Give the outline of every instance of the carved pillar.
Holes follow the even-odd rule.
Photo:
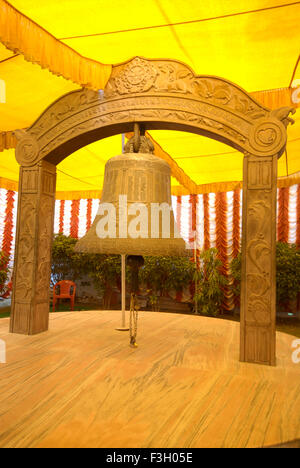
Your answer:
[[[240,357],[241,361],[251,362],[271,365],[275,365],[275,341],[276,335],[275,331],[276,317],[276,270],[275,260],[276,238],[276,210],[277,188],[277,155],[257,156],[247,153],[244,158],[243,205],[242,265],[241,314],[241,336]]]
[[[20,168],[18,211],[13,286],[12,313],[10,327],[10,332],[30,335],[48,330],[51,251],[51,247],[53,231],[56,179],[56,167],[44,160],[33,166]]]

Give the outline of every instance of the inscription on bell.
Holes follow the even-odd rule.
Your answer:
[[[84,251],[96,253],[143,255],[179,255],[184,256],[188,255],[187,247],[183,239],[178,234],[171,203],[171,171],[168,163],[150,153],[139,153],[129,152],[112,158],[106,163],[103,193],[96,218],[89,232],[76,244],[76,251]]]

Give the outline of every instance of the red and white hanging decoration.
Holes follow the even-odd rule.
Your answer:
[[[224,266],[224,272],[230,279],[229,270],[230,261],[237,256],[240,250],[241,239],[242,207],[242,190],[239,189],[231,192],[181,196],[172,196],[172,205],[177,225],[184,240],[192,244],[193,249],[198,251],[212,247],[217,247]],[[99,199],[84,199],[80,200],[57,200],[55,205],[54,232],[77,238],[84,236],[89,229],[96,215],[99,203]],[[279,188],[277,194],[277,239],[282,242],[295,243],[300,247],[300,184],[285,188]],[[9,266],[12,266],[14,250],[17,210],[17,192],[0,189],[0,250],[4,251],[10,258]],[[226,293],[227,308],[232,306],[231,297]],[[182,296],[186,299],[185,291]]]

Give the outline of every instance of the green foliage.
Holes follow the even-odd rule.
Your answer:
[[[121,255],[98,255],[97,261],[93,263],[93,269],[89,272],[89,276],[94,280],[94,284],[97,290],[101,294],[103,294],[107,288],[111,289],[117,286],[120,286],[121,278]]]
[[[277,241],[276,250],[276,280],[277,302],[277,306],[294,300],[300,291],[300,250],[294,245],[278,242]],[[241,254],[232,261],[230,266],[233,277],[235,281],[234,293],[238,298],[240,294],[241,272]]]
[[[184,287],[188,286],[193,279],[195,269],[195,265],[189,258],[183,257],[169,257],[167,262],[169,274],[166,280],[165,287],[166,291],[174,289],[176,292],[181,291]]]
[[[152,293],[151,294],[151,290],[149,290],[148,293],[150,292],[149,299],[149,302],[151,306],[153,312],[154,311],[159,311],[159,300],[158,296]]]
[[[61,234],[55,235],[52,247],[52,267],[51,265],[52,281],[54,284],[62,280],[70,280],[75,281],[86,274],[89,274],[93,267],[93,263],[95,260],[95,256],[87,254],[77,253],[73,250],[78,240]]]
[[[227,279],[221,272],[222,264],[221,260],[217,258],[218,250],[213,248],[200,253],[200,268],[195,270],[194,276],[194,280],[197,284],[195,293],[194,300],[198,307],[198,313],[211,316],[215,316],[220,312],[224,296],[223,288],[227,283]]]
[[[1,250],[0,252],[0,294],[4,293],[5,289],[5,283],[7,282],[9,270],[8,271],[8,266],[7,264],[9,259]]]
[[[297,298],[298,294],[300,291],[300,250],[294,245],[278,242],[276,246],[276,275],[277,297],[277,303],[282,304],[288,301],[292,301]]]
[[[233,287],[233,292],[236,297],[240,297],[241,287],[241,253],[239,253],[236,258],[233,259],[230,264],[230,269],[234,280]]]
[[[189,284],[193,277],[194,265],[188,258],[182,257],[165,257],[161,256],[157,257],[151,256],[146,256],[144,265],[140,270],[139,274],[140,282],[146,285],[149,289],[150,297],[152,297],[152,302],[156,304],[157,300],[154,298],[156,297],[165,295],[167,291],[171,290],[180,291]]]
[[[52,283],[54,284],[62,280],[71,280],[75,282],[79,279],[88,276],[92,279],[95,287],[100,296],[104,295],[104,308],[110,308],[110,302],[111,292],[114,287],[120,283],[121,269],[121,257],[118,255],[106,255],[94,254],[78,253],[73,250],[78,240],[58,233],[54,238],[52,249]]]
[[[197,303],[199,312],[206,315],[217,315],[220,310],[223,299],[223,288],[227,281],[220,271],[222,264],[217,257],[217,249],[210,249],[200,254],[200,269],[197,271],[193,262],[188,257],[162,257],[146,256],[144,265],[139,271],[140,284],[146,286],[151,305],[154,310],[159,310],[159,296],[165,296],[169,290],[181,291],[193,281],[197,280],[198,285],[194,299]],[[61,234],[54,237],[52,256],[52,281],[56,282],[64,279],[77,280],[88,275],[93,281],[96,289],[104,298],[104,307],[109,309],[113,288],[121,285],[121,255],[102,255],[84,254],[73,252],[77,241]],[[128,285],[130,280],[130,270],[126,266],[126,278]]]
[[[150,305],[152,306],[152,310],[156,311],[159,310],[159,297],[164,295],[171,290],[180,291],[189,284],[193,277],[194,265],[188,258],[182,257],[165,257],[161,256],[157,257],[153,256],[146,256],[144,265],[140,270],[139,275],[140,283],[147,286]]]

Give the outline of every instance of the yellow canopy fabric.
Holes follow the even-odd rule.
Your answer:
[[[70,47],[64,44],[31,20],[25,16],[4,0],[0,0],[0,40],[7,48],[15,53],[21,53],[30,62],[37,63],[43,68],[47,68],[54,74],[71,80],[78,84],[96,89],[100,89],[104,87],[111,73],[111,65],[104,65],[96,61],[82,57],[79,53]]]
[[[168,160],[168,156],[172,154],[173,159],[178,165],[189,177],[196,186],[195,190],[188,190],[184,182],[179,183],[178,179],[172,176],[172,194],[183,195],[193,192],[202,193],[233,190],[241,187],[243,159],[242,154],[218,142],[200,136],[182,132],[160,131],[150,131],[150,136],[156,141],[160,141],[164,150],[156,148],[156,154],[162,158],[161,151],[166,150],[167,156],[163,158]],[[110,158],[122,152],[122,137],[118,135],[91,144],[72,154],[57,166],[57,199],[100,198],[103,183],[105,162]],[[279,181],[278,186],[286,186],[300,183],[300,173],[296,171],[299,166],[299,137],[298,140],[288,142],[287,151],[289,155],[296,154],[295,158],[289,156],[288,163],[285,153],[278,162],[278,176],[284,179]],[[2,151],[0,159],[0,187],[17,191],[17,186],[19,167],[14,155],[14,149]],[[294,131],[299,134],[300,121],[297,121]],[[287,179],[286,175],[295,174],[295,175]]]
[[[195,72],[222,76],[240,85],[249,92],[289,86],[289,81],[299,54],[299,3],[285,0],[251,0],[221,1],[209,0],[203,3],[196,0],[146,0],[142,3],[138,0],[115,0],[111,2],[96,0],[50,0],[43,2],[39,0],[11,0],[12,5],[54,36],[84,56],[108,64],[118,63],[137,55],[153,58],[168,58],[180,60],[191,66]]]
[[[71,50],[82,58],[82,64],[96,61],[99,65],[119,63],[137,55],[153,58],[169,58],[186,62],[196,73],[221,76],[234,82],[243,87],[266,106],[272,108],[291,104],[292,83],[300,79],[299,55],[300,21],[300,2],[273,0],[200,1],[196,0],[115,0],[111,3],[100,0],[49,0],[45,3],[38,0],[11,0],[10,5],[26,16],[27,36],[18,49],[9,50],[0,43],[0,79],[6,83],[6,104],[0,103],[0,150],[10,147],[7,137],[1,139],[1,133],[30,126],[44,109],[60,96],[79,87],[82,81],[74,79],[77,59],[72,60]],[[166,131],[151,131],[151,135],[165,153],[172,158],[194,184],[219,189],[242,180],[242,155],[223,144],[196,135]],[[76,194],[83,198],[89,194],[98,193],[102,186],[105,162],[112,156],[121,152],[121,136],[116,136],[93,144],[73,154],[59,165],[57,189],[67,197]],[[279,161],[279,176],[283,177],[300,172],[300,118],[297,112],[293,117],[297,122],[288,128],[287,155],[283,155]],[[18,177],[18,166],[15,161],[13,148],[0,153],[0,186],[16,184]],[[29,33],[38,27],[41,43],[37,45],[37,35]],[[44,70],[38,65],[25,60],[19,52],[23,52],[27,60],[49,67]],[[172,182],[175,191],[179,189],[179,181],[174,178]],[[64,46],[66,46],[68,61],[62,61]],[[110,64],[103,75],[103,84],[109,75]],[[16,37],[11,36],[9,41],[18,43],[17,30]],[[5,34],[2,26],[0,37]],[[47,63],[51,54],[51,64]]]

